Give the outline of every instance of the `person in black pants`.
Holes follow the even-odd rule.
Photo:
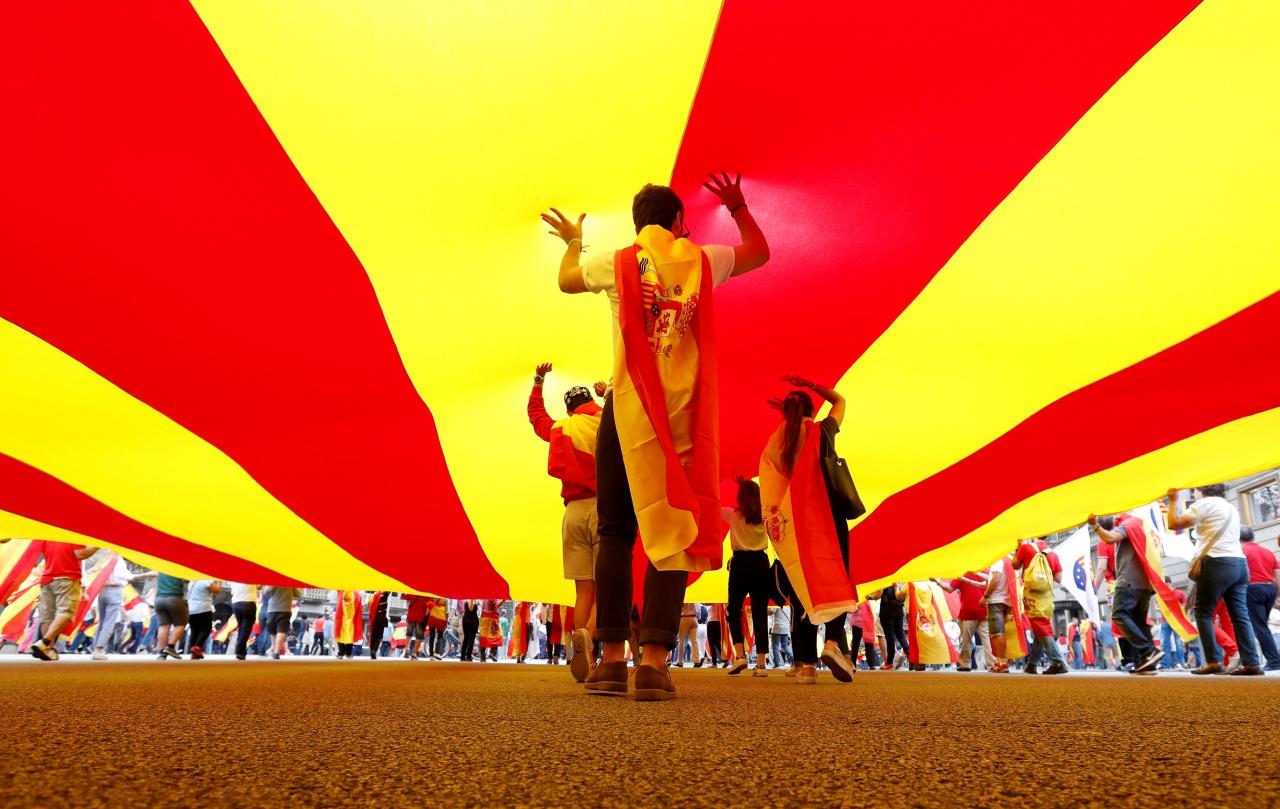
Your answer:
[[[479,626],[478,604],[472,600],[464,601],[464,608],[462,621],[463,637],[460,656],[462,661],[472,661],[475,642]]]
[[[895,668],[895,644],[900,647],[904,656],[908,653],[908,645],[905,630],[903,604],[895,595],[899,585],[895,583],[881,591],[879,613],[886,643],[886,660],[880,668],[885,671]]]
[[[722,641],[722,628],[723,624],[722,617],[725,613],[723,605],[712,605],[708,620],[706,624],[707,630],[707,642],[712,662],[710,667],[715,668],[720,665],[720,649]]]
[[[254,600],[232,602],[233,614],[237,622],[235,646],[235,657],[239,660],[245,660],[247,655],[247,647],[249,638],[253,632],[253,627],[257,617],[257,605]]]
[[[378,591],[371,597],[369,607],[369,630],[367,634],[370,659],[377,659],[378,652],[388,620],[388,615],[387,611],[391,593],[386,591]]]
[[[761,512],[759,485],[753,481],[738,477],[737,508],[722,510],[722,516],[729,525],[732,556],[729,564],[727,617],[735,655],[728,674],[737,675],[748,667],[744,645],[743,614],[744,598],[750,596],[753,629],[757,656],[755,676],[766,677],[769,644],[768,607],[775,585],[767,554],[768,540]]]

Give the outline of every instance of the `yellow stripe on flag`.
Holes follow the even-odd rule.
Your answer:
[[[558,483],[545,476],[547,446],[532,434],[523,408],[535,364],[551,359],[557,365],[546,389],[552,417],[560,416],[559,392],[609,377],[611,366],[610,314],[604,297],[560,295],[555,280],[563,245],[547,235],[537,215],[551,205],[586,213],[587,254],[631,244],[630,198],[644,183],[668,181],[720,9],[719,2],[508,4],[457,3],[306,1],[196,0],[196,9],[290,156],[359,257],[376,289],[406,366],[434,416],[455,485],[487,554],[518,599],[569,602],[574,591],[562,577]]]
[[[1161,351],[1280,289],[1280,239],[1276,239],[1276,191],[1280,181],[1280,105],[1272,103],[1280,76],[1280,5],[1266,0],[1204,3],[1121,78],[975,232],[916,300],[840,381],[849,400],[844,450],[869,506],[974,452],[1044,406],[1075,390]],[[1025,521],[1022,531],[1057,522],[1048,514]],[[1241,473],[1246,463],[1223,469],[1227,477]],[[1240,444],[1230,449],[1235,458],[1248,450]]]
[[[319,586],[329,582],[396,590],[404,589],[397,581],[359,562],[284,507],[223,452],[45,342],[6,321],[0,319],[0,375],[7,391],[0,399],[0,450],[53,476],[131,518],[178,537],[256,563],[291,578]],[[64,532],[37,529],[8,515],[0,518],[0,528],[11,535],[60,540]],[[141,563],[144,558],[130,548],[115,548]]]

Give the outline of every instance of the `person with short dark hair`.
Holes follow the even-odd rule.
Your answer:
[[[1241,545],[1249,571],[1249,582],[1247,590],[1247,604],[1250,618],[1267,671],[1280,671],[1280,651],[1268,625],[1270,611],[1277,603],[1277,591],[1280,586],[1280,563],[1275,552],[1256,544],[1253,529],[1242,526],[1240,537]]]
[[[1228,673],[1236,675],[1255,676],[1263,674],[1258,653],[1258,645],[1249,616],[1247,599],[1249,568],[1240,542],[1241,522],[1238,510],[1225,499],[1225,485],[1217,484],[1200,488],[1201,496],[1182,512],[1176,488],[1168,491],[1167,527],[1171,532],[1194,528],[1199,542],[1199,550],[1192,566],[1199,564],[1200,572],[1196,583],[1195,618],[1206,662],[1193,671],[1194,675],[1223,674],[1222,650],[1215,638],[1213,619],[1219,601],[1224,601],[1234,629],[1242,663]]]
[[[614,315],[614,375],[606,395],[596,448],[597,513],[601,544],[596,566],[597,638],[603,642],[603,661],[587,678],[586,689],[593,694],[627,694],[639,700],[668,700],[676,695],[666,660],[675,642],[688,572],[719,567],[723,534],[719,516],[718,405],[714,343],[713,288],[768,261],[768,245],[746,204],[738,179],[721,175],[704,185],[724,203],[742,235],[742,245],[698,245],[688,239],[682,199],[670,188],[647,184],[633,199],[634,244],[618,251],[605,251],[582,263],[584,214],[572,221],[555,208],[541,217],[567,245],[558,271],[558,287],[564,293],[605,292]],[[629,679],[625,656],[632,602],[632,553],[638,536],[648,557],[640,634],[641,662]]]
[[[426,596],[403,592],[402,596],[407,604],[406,620],[408,624],[407,631],[408,636],[407,659],[416,660],[418,655],[420,643],[425,644],[427,638],[426,629],[427,616],[433,600]]]
[[[187,580],[161,572],[157,577],[157,585],[154,605],[158,622],[158,630],[155,644],[158,651],[157,659],[183,659],[177,648],[189,620],[188,604],[186,597]]]
[[[1133,674],[1154,673],[1163,655],[1155,647],[1154,638],[1147,620],[1155,590],[1134,540],[1124,524],[1129,521],[1136,521],[1135,535],[1142,531],[1140,520],[1124,513],[1119,518],[1108,516],[1100,518],[1090,514],[1088,523],[1095,531],[1100,542],[1115,546],[1116,583],[1113,599],[1112,613],[1114,622],[1123,633],[1125,642],[1133,658],[1127,661]]]
[[[261,624],[261,631],[272,638],[270,658],[280,660],[286,653],[294,599],[301,595],[301,589],[277,586],[270,586],[262,589],[266,600],[266,621]]]
[[[234,647],[234,652],[236,660],[245,660],[247,656],[249,638],[253,633],[253,627],[258,618],[257,600],[258,596],[258,589],[256,585],[238,582],[231,582],[232,606],[233,614],[237,623]]]

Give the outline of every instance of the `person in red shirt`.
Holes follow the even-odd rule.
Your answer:
[[[547,413],[543,398],[543,382],[552,369],[552,363],[544,363],[537,366],[527,408],[528,417],[535,434],[549,444],[548,474],[561,481],[561,495],[565,508],[562,524],[562,557],[564,578],[574,582],[575,594],[571,673],[580,683],[589,676],[594,653],[592,631],[595,602],[595,564],[599,549],[595,458],[596,440],[601,421],[602,408],[597,404],[591,390],[581,386],[572,387],[563,394],[567,417],[557,421]],[[605,382],[596,382],[595,394],[603,396],[606,388]]]
[[[1249,582],[1247,590],[1247,603],[1249,616],[1262,655],[1266,661],[1265,670],[1270,671],[1280,671],[1280,654],[1268,623],[1269,612],[1277,603],[1277,591],[1280,586],[1280,563],[1275,552],[1256,544],[1252,528],[1242,527],[1240,534],[1241,548],[1245,556],[1249,574]]]
[[[1014,568],[1023,570],[1024,593],[1024,607],[1035,638],[1035,643],[1051,663],[1043,674],[1066,674],[1068,670],[1053,629],[1052,618],[1054,604],[1051,583],[1048,590],[1037,591],[1027,579],[1037,559],[1042,555],[1047,563],[1053,582],[1060,582],[1062,570],[1057,554],[1050,550],[1048,544],[1042,539],[1024,541],[1018,546],[1012,564]],[[1033,647],[1028,655],[1024,672],[1032,674],[1036,673],[1036,655]]]
[[[426,639],[426,626],[427,614],[434,599],[420,595],[405,593],[401,594],[408,606],[406,617],[408,624],[407,632],[408,638],[407,658],[411,660],[416,659],[419,642]]]
[[[960,592],[961,607],[956,618],[960,627],[960,641],[958,671],[967,672],[973,670],[972,657],[975,634],[981,645],[986,663],[989,667],[994,660],[991,649],[986,608],[983,599],[989,578],[984,572],[969,571],[959,578],[948,580],[933,579],[945,592]]]
[[[42,540],[35,543],[44,559],[44,566],[40,581],[39,612],[41,635],[31,646],[31,655],[42,660],[57,660],[59,656],[55,647],[58,635],[75,614],[80,604],[81,594],[82,561],[97,552],[97,547]]]

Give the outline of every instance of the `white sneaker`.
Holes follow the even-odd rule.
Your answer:
[[[748,665],[748,661],[744,658],[735,658],[731,666],[728,671],[728,674],[733,675],[737,675],[746,669]]]
[[[99,650],[95,650],[91,658],[96,661],[107,661],[108,657],[105,653]]]

